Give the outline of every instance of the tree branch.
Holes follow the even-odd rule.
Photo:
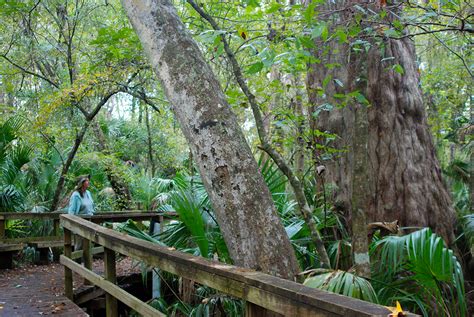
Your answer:
[[[29,70],[21,66],[13,61],[5,54],[1,54],[0,56],[2,57],[9,63],[20,70],[24,73],[41,79],[47,82],[53,86],[58,89],[60,88],[59,85],[50,79],[42,75]]]
[[[91,122],[100,110],[107,102],[110,98],[120,91],[121,90],[117,89],[110,92],[102,98],[93,110],[93,111],[86,115],[86,120]]]
[[[163,99],[155,98],[147,96],[145,92],[139,90],[135,90],[128,86],[122,84],[121,91],[131,96],[143,101],[144,103],[148,105],[154,110],[159,113],[161,113],[161,111],[151,99],[157,99],[162,102],[167,103],[168,103],[168,101]]]

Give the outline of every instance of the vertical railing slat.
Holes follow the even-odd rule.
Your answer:
[[[59,217],[58,219],[54,219],[53,222],[53,232],[54,236],[55,236],[59,237],[60,235],[60,222]]]
[[[90,240],[86,239],[87,238],[82,238],[83,239],[83,259],[84,267],[88,269],[88,270],[92,270],[92,259],[91,244]],[[84,285],[91,285],[93,284],[89,281],[85,279],[84,281]],[[78,236],[77,238],[81,238],[81,237]]]
[[[5,238],[6,224],[6,220],[2,218],[1,220],[0,218],[0,240],[4,239]]]
[[[70,269],[65,266],[65,293],[66,297],[72,300],[73,300],[73,277],[71,269]],[[71,231],[65,228],[64,231],[64,255],[69,258],[71,258],[72,250],[72,235]]]
[[[104,253],[105,279],[112,283],[116,284],[116,273],[115,252],[107,248],[104,248]],[[107,293],[106,296],[106,317],[114,317],[118,316],[118,312],[117,299],[111,295]]]

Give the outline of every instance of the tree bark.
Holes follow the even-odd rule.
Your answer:
[[[369,109],[369,159],[375,182],[375,194],[368,211],[369,221],[386,221],[399,220],[402,226],[431,227],[449,243],[454,242],[454,227],[455,215],[450,196],[442,179],[440,165],[435,153],[435,149],[426,118],[415,60],[414,46],[410,39],[406,38],[401,40],[389,39],[384,40],[385,53],[383,55],[380,47],[373,47],[369,52],[367,71],[368,77],[367,96],[373,106]],[[390,69],[395,64],[401,65],[405,73],[400,74]],[[392,61],[381,61],[386,57],[395,57]]]
[[[148,108],[147,106],[145,109],[145,120],[147,132],[147,137],[148,153],[149,161],[151,168],[151,176],[154,177],[155,175],[155,164],[153,156],[152,138],[151,134],[150,123],[149,117]]]
[[[357,274],[366,278],[370,278],[371,273],[370,266],[370,261],[368,243],[368,236],[366,215],[367,207],[367,193],[370,193],[370,186],[367,180],[368,174],[368,155],[367,151],[368,137],[368,132],[367,109],[366,105],[354,104],[355,120],[355,137],[353,141],[354,160],[353,173],[351,210],[352,216],[352,246],[353,262]]]
[[[124,1],[122,3],[144,47],[146,54],[159,78],[193,152],[193,156],[199,168],[203,182],[208,192],[222,232],[232,258],[237,265],[251,268],[292,280],[298,272],[296,259],[289,240],[278,216],[269,191],[263,180],[251,151],[238,125],[236,115],[232,113],[218,82],[203,57],[197,45],[187,32],[170,1]]]
[[[301,214],[310,231],[311,236],[316,248],[322,266],[330,268],[330,261],[320,234],[318,230],[310,207],[305,196],[302,183],[295,175],[293,171],[284,159],[282,155],[271,145],[265,129],[259,105],[257,103],[255,95],[251,93],[249,88],[245,82],[243,75],[234,54],[231,50],[229,45],[225,37],[221,35],[222,40],[226,54],[231,64],[235,78],[241,89],[246,96],[250,104],[253,113],[260,142],[261,142],[261,149],[269,155],[281,171],[287,178],[294,192],[297,203]],[[209,22],[216,31],[220,31],[219,27],[213,18],[202,10],[193,0],[187,0],[199,14]]]
[[[366,96],[370,104],[367,115],[368,127],[368,159],[369,173],[366,178],[370,189],[366,194],[368,222],[399,220],[401,226],[420,227],[430,226],[450,244],[453,240],[453,224],[455,219],[450,197],[442,180],[439,164],[427,123],[415,60],[414,46],[409,38],[397,39],[386,38],[382,40],[371,40],[371,47],[368,53],[364,55],[365,65],[354,77],[349,74],[348,57],[355,53],[351,52],[347,44],[331,42],[331,50],[315,52],[322,62],[310,66],[307,81],[310,100],[315,106],[324,102],[338,102],[332,97],[336,93],[346,94],[352,92],[351,87],[355,87],[353,80],[359,81],[360,92]],[[355,125],[353,109],[349,106],[329,112],[322,112],[316,124],[319,129],[335,133],[341,137],[332,145],[341,150],[345,150],[327,164],[326,181],[335,183],[338,187],[334,200],[336,206],[344,212],[349,220],[354,216],[351,212],[351,204],[353,195],[354,161],[354,129]],[[347,1],[341,9],[343,15],[355,10],[351,5],[365,6],[361,1]],[[324,66],[329,63],[339,63],[340,66],[329,69]],[[394,71],[398,64],[403,68],[403,75]],[[323,88],[327,99],[323,99],[317,92]],[[327,76],[331,76],[331,81],[324,87],[324,80]],[[342,87],[334,82],[333,77],[343,83]],[[338,23],[338,18],[333,18],[334,25]]]

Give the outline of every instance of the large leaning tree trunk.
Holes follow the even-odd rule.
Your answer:
[[[365,57],[364,66],[355,77],[348,73],[350,56],[355,53],[346,44],[330,43],[331,50],[314,52],[322,62],[310,66],[307,82],[310,101],[316,106],[326,102],[338,102],[331,97],[336,93],[348,94],[356,86],[367,99],[371,106],[367,109],[368,131],[367,149],[369,166],[367,180],[369,189],[366,194],[367,210],[367,222],[399,220],[400,225],[412,227],[431,227],[449,243],[453,242],[454,211],[451,205],[451,199],[442,180],[440,166],[436,156],[426,117],[415,59],[414,46],[410,38],[405,36],[399,39],[381,37],[376,35],[370,41],[371,46]],[[341,137],[334,145],[343,151],[327,164],[326,181],[335,183],[338,187],[334,199],[336,204],[349,219],[353,216],[351,212],[351,204],[353,200],[354,156],[354,140],[357,136],[354,132],[354,106],[323,113],[314,124],[320,130],[326,130],[337,134]],[[334,8],[342,15],[357,11],[353,5],[366,6],[362,1],[345,1]],[[342,86],[332,79],[325,87],[324,80],[329,75],[342,82]],[[328,69],[323,66],[328,63],[338,63],[342,66]],[[325,88],[327,99],[323,99],[318,91],[321,87]],[[334,18],[331,23],[338,23],[338,19]],[[354,85],[353,80],[357,80],[358,84]]]
[[[298,272],[298,268],[295,255],[285,231],[278,216],[269,191],[259,171],[255,160],[240,128],[211,69],[206,63],[197,45],[187,32],[170,1],[144,0],[131,2],[124,0],[122,3],[144,47],[145,52],[160,80],[189,144],[216,213],[217,219],[232,258],[237,265],[259,270],[288,279],[293,279]]]
[[[315,245],[319,258],[320,262],[323,267],[330,267],[330,261],[320,234],[317,228],[315,220],[303,190],[303,185],[283,157],[272,145],[269,140],[266,130],[265,130],[261,111],[255,96],[251,92],[243,77],[242,71],[233,52],[230,47],[225,37],[221,33],[221,39],[227,56],[232,66],[232,71],[239,86],[249,102],[254,117],[258,135],[261,143],[260,148],[271,157],[280,170],[287,178],[294,192],[295,198],[301,214],[310,232],[311,238]],[[196,11],[205,19],[209,22],[215,31],[221,31],[215,20],[200,7],[197,3],[192,0],[187,0]]]

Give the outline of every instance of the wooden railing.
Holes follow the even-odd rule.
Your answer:
[[[61,255],[60,261],[65,267],[65,291],[68,298],[73,298],[73,271],[106,292],[106,306],[107,316],[117,316],[117,300],[122,302],[143,316],[166,316],[157,310],[116,286],[115,261],[116,254],[122,254],[144,262],[146,264],[210,287],[218,291],[246,301],[246,316],[262,316],[268,311],[288,316],[386,316],[390,313],[385,307],[367,302],[307,287],[300,284],[258,272],[204,259],[139,239],[99,226],[79,217],[70,215],[61,215],[61,223],[64,229],[64,255]],[[91,271],[90,267],[80,265],[71,259],[72,247],[71,240],[72,234],[78,235],[89,241],[104,247],[105,259],[105,276],[100,276]]]
[[[0,268],[12,268],[12,262],[13,254],[23,249],[27,245],[32,246],[39,250],[39,263],[45,264],[48,260],[48,252],[50,247],[63,247],[63,238],[60,229],[60,212],[46,212],[42,213],[26,212],[5,212],[0,214],[0,255],[2,259],[0,264]],[[51,235],[35,236],[31,236],[19,238],[6,238],[6,225],[8,220],[41,220],[46,221],[48,220],[53,222],[53,229]],[[92,216],[84,215],[79,217],[89,220],[94,223],[115,222],[122,222],[131,219],[137,221],[143,221],[154,220],[157,222],[162,222],[164,216],[173,216],[175,213],[168,213],[166,214],[154,212],[132,211],[123,212],[124,211],[112,212],[98,213]],[[74,259],[83,255],[81,250],[72,255]]]
[[[49,220],[53,221],[53,233],[51,237],[56,237],[57,239],[61,239],[59,225],[60,215],[64,213],[56,212],[44,212],[40,213],[32,212],[0,212],[0,243],[8,243],[27,242],[44,239],[45,236],[18,238],[6,238],[6,222],[9,220]],[[125,220],[130,219],[137,221],[141,221],[154,220],[158,222],[162,222],[164,217],[173,217],[176,213],[170,212],[165,214],[151,211],[129,211],[125,212],[121,211],[112,211],[110,212],[102,212],[92,215],[82,215],[79,217],[89,220],[94,223],[115,222],[121,222]]]
[[[20,213],[14,212],[5,213],[0,213],[0,256],[3,258],[0,264],[0,268],[12,268],[13,264],[13,255],[28,245],[36,248],[39,252],[39,259],[37,263],[44,264],[48,262],[48,251],[50,247],[62,247],[62,239],[59,224],[59,219],[60,213],[54,213],[50,212],[46,213],[40,213],[24,212]],[[53,222],[53,226],[52,235],[44,236],[46,235],[33,237],[33,236],[18,238],[6,238],[6,226],[8,220],[49,220]]]
[[[0,214],[0,242],[6,243],[8,242],[21,241],[17,239],[7,239],[5,234],[6,228],[6,224],[7,220],[52,220],[54,228],[53,231],[53,236],[57,236],[59,238],[60,231],[59,230],[59,219],[60,213],[58,212],[32,213],[34,212],[4,212]],[[28,239],[34,240],[34,238],[43,238],[41,237],[28,237]]]

